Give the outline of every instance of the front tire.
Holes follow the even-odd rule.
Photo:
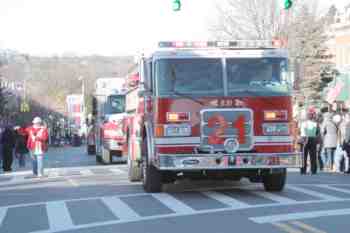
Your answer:
[[[147,192],[154,193],[161,192],[162,184],[162,180],[161,171],[160,171],[155,167],[151,164],[149,163],[148,158],[148,149],[147,140],[145,137],[143,141],[142,152],[142,179],[144,190]]]
[[[267,174],[263,176],[263,182],[265,190],[269,192],[278,192],[282,191],[285,185],[287,173],[286,175],[286,169],[282,169],[284,170],[279,173],[277,173]]]

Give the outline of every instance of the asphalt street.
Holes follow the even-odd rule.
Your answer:
[[[350,175],[327,173],[302,176],[296,171],[288,171],[288,182],[284,191],[280,193],[269,193],[264,191],[262,184],[252,184],[245,180],[238,182],[191,181],[184,180],[171,185],[165,185],[163,193],[149,194],[144,192],[140,183],[130,183],[127,179],[127,168],[125,164],[97,165],[93,156],[86,155],[84,147],[78,148],[65,147],[51,149],[46,159],[46,178],[36,179],[30,176],[30,163],[27,164],[27,168],[18,170],[12,173],[0,174],[0,233],[47,233],[51,232],[80,233],[174,233],[182,232],[223,233],[245,232],[253,233],[322,233],[326,232],[345,233],[350,232]]]

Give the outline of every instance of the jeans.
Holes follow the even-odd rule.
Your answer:
[[[26,154],[18,154],[18,161],[19,167],[25,167],[26,161]]]
[[[44,170],[44,155],[36,155],[32,154],[33,171],[33,173],[34,175],[43,176]]]
[[[334,156],[336,148],[325,148],[325,153],[323,153],[323,163],[325,168],[332,168],[334,164]]]
[[[335,152],[334,163],[335,163],[335,167],[337,172],[341,172],[342,171],[341,166],[341,162],[344,156],[344,151],[339,147],[341,146],[338,146]]]

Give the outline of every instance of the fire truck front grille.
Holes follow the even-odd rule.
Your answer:
[[[225,151],[224,147],[224,143],[226,139],[230,139],[235,138],[239,143],[239,151],[248,151],[252,149],[254,143],[253,140],[253,115],[252,110],[248,109],[207,109],[201,111],[201,148],[210,148],[216,151]]]

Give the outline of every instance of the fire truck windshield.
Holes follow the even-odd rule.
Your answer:
[[[179,95],[181,94],[194,95],[208,95],[220,96],[224,93],[222,74],[222,63],[220,58],[192,58],[190,59],[161,59],[156,62],[156,76],[159,95],[171,95],[175,93]]]
[[[249,95],[253,92],[260,94],[266,95],[285,94],[289,93],[289,83],[287,77],[287,63],[286,59],[282,58],[244,58],[246,59],[238,58],[230,58],[226,60],[227,73],[228,77],[228,93],[231,95],[246,90],[250,90]]]
[[[156,61],[155,66],[155,72],[157,91],[158,95],[163,96],[183,95],[200,96],[223,96],[226,88],[228,95],[252,95],[252,94],[268,96],[271,95],[288,95],[290,90],[289,86],[289,82],[287,78],[287,60],[284,58],[226,58],[226,66],[223,65],[221,58],[172,58],[170,59],[161,59]],[[227,82],[224,81],[224,66],[227,74]],[[250,90],[246,92],[243,90]]]
[[[108,114],[112,114],[121,113],[125,112],[125,96],[123,95],[111,95],[113,96],[109,96],[108,113]]]

